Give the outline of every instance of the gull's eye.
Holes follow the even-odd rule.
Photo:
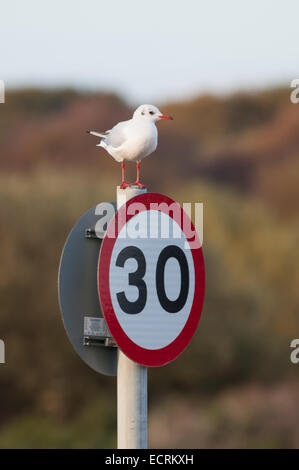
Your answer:
[[[141,115],[145,115],[144,110],[143,112],[142,110]]]
[[[150,115],[154,115],[155,114],[154,111],[149,111],[149,113]]]

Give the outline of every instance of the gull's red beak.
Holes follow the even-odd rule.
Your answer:
[[[160,120],[161,119],[164,119],[173,120],[173,117],[169,115],[159,115]]]

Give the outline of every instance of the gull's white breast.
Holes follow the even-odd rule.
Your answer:
[[[157,129],[154,123],[147,121],[136,120],[132,119],[131,121],[127,121],[126,126],[123,127],[122,131],[124,135],[124,141],[120,146],[116,147],[109,145],[106,146],[106,150],[118,161],[128,160],[133,161],[141,160],[156,150],[157,146]]]

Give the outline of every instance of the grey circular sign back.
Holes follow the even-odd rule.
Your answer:
[[[89,328],[88,322],[97,326],[97,322],[104,322],[102,313],[99,301],[97,286],[97,268],[99,252],[102,240],[95,236],[95,226],[100,218],[96,209],[100,206],[95,206],[83,215],[77,222],[69,234],[61,256],[58,279],[59,300],[64,324],[67,334],[74,348],[83,361],[96,371],[103,374],[113,376],[117,375],[117,348],[103,345],[99,342],[89,342],[85,327]]]

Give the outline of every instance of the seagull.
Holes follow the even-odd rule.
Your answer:
[[[135,185],[141,188],[146,187],[139,182],[139,172],[141,160],[148,156],[156,150],[158,134],[156,124],[159,120],[163,119],[172,120],[171,116],[161,113],[157,107],[149,104],[145,104],[138,107],[135,111],[132,118],[126,121],[120,122],[111,129],[104,132],[94,131],[87,131],[87,133],[101,138],[100,142],[96,145],[104,148],[117,162],[121,162],[122,172],[122,182],[119,188],[124,189],[130,186]],[[125,182],[125,160],[136,162],[136,169],[137,175],[135,183],[131,184]]]

